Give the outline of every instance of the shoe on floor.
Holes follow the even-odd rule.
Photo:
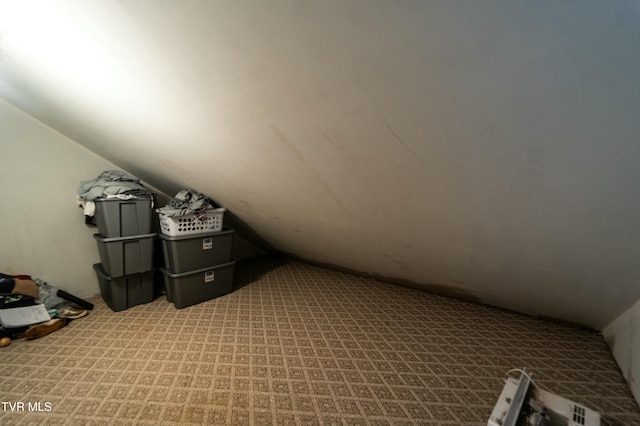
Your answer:
[[[57,318],[30,327],[30,328],[25,331],[25,336],[27,340],[32,340],[40,338],[45,336],[53,332],[62,328],[66,325],[67,320],[63,318]]]
[[[79,309],[69,306],[67,306],[58,310],[56,314],[57,318],[75,319],[80,318],[87,315],[88,311],[83,309]]]

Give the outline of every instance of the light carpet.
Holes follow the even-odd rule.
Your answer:
[[[236,264],[236,287],[231,294],[184,309],[177,309],[161,295],[156,301],[114,313],[97,297],[94,312],[39,340],[18,340],[0,351],[0,392],[4,403],[24,402],[24,410],[11,411],[7,403],[0,407],[0,425],[43,424],[95,424],[372,425],[485,425],[504,383],[505,372],[513,368],[527,368],[538,385],[602,413],[606,424],[640,425],[640,412],[602,336],[585,330],[294,261],[262,258]]]

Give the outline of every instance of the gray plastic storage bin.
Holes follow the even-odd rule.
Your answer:
[[[146,198],[123,200],[115,198],[108,199],[99,199],[95,200],[95,219],[98,230],[101,235],[108,238],[121,237],[148,234],[152,232],[152,202],[151,198]]]
[[[102,266],[108,276],[112,278],[138,273],[146,272],[153,269],[154,265],[154,245],[156,234],[151,234],[114,238],[107,238],[99,234],[94,234],[98,247],[99,254]]]
[[[163,254],[166,270],[172,273],[179,273],[201,269],[229,262],[232,260],[231,253],[234,230],[224,230],[219,232],[214,232],[197,235],[181,236],[175,237],[159,234],[163,248]]]
[[[207,301],[229,293],[233,290],[233,278],[235,261],[208,268],[176,274],[169,272],[165,269],[160,269],[164,276],[167,299],[170,302],[178,309],[183,308]]]
[[[142,273],[129,275],[116,278],[109,277],[104,270],[101,264],[94,264],[93,267],[96,272],[98,279],[102,297],[106,304],[115,312],[121,311],[137,305],[148,303],[154,300],[154,270]]]

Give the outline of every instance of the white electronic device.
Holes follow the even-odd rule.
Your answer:
[[[487,423],[488,426],[600,426],[600,414],[592,410],[565,398],[537,387],[526,373],[522,373],[519,378],[508,377],[498,400]]]

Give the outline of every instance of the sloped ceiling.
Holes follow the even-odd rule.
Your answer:
[[[82,145],[169,194],[188,186],[215,198],[275,249],[312,261],[458,293],[492,305],[602,327],[639,299],[640,167],[640,31],[638,2],[562,1],[509,2],[501,1],[248,0],[230,1],[0,0],[0,96]]]

